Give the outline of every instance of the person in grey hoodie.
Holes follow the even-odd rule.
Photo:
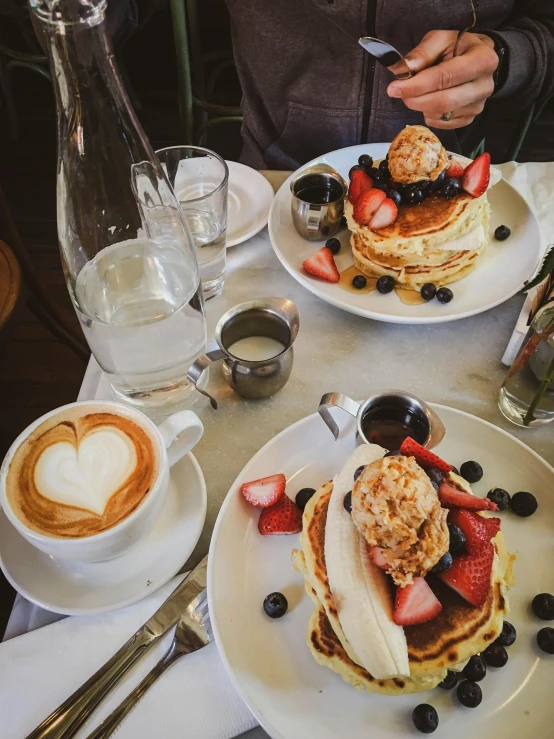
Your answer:
[[[243,92],[243,162],[258,168],[294,169],[310,159],[337,148],[367,142],[390,141],[406,124],[425,124],[431,127],[450,151],[467,151],[486,135],[487,148],[498,162],[505,156],[533,102],[538,110],[554,91],[554,2],[549,0],[226,0],[231,16],[234,53]],[[406,57],[414,78],[398,82],[390,71],[375,62],[357,43],[359,36],[375,36],[391,43]],[[461,38],[456,59],[452,55],[458,31],[472,25],[474,7],[477,12],[477,25]]]

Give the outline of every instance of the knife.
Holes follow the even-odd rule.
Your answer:
[[[207,573],[207,555],[175,589],[167,599],[151,617],[121,648],[118,652],[72,695],[28,735],[27,739],[68,739],[74,736],[86,720],[108,693],[114,688],[135,662],[175,624],[184,612],[192,614],[196,608],[206,587]]]

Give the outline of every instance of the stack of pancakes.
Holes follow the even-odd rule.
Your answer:
[[[424,691],[434,687],[445,677],[447,669],[461,669],[470,657],[483,651],[501,632],[505,615],[508,609],[505,591],[512,583],[511,558],[506,551],[501,532],[494,541],[496,551],[491,578],[491,588],[482,608],[472,607],[454,591],[437,579],[430,578],[428,582],[444,607],[438,617],[426,623],[404,628],[408,649],[410,677],[394,677],[377,680],[354,661],[351,648],[344,635],[328,580],[325,561],[325,534],[328,506],[334,484],[330,481],[321,487],[308,502],[304,512],[301,539],[301,549],[293,552],[293,566],[304,575],[306,590],[315,605],[308,627],[308,646],[316,661],[337,673],[348,683],[361,690],[391,695]],[[393,597],[391,580],[391,601]]]
[[[351,203],[345,203],[348,226],[352,232],[351,243],[355,266],[368,277],[392,276],[400,286],[419,291],[424,284],[429,282],[442,286],[460,279],[468,274],[474,267],[488,240],[489,207],[486,193],[478,199],[462,192],[449,201],[437,194],[433,194],[418,205],[399,205],[396,222],[375,232],[353,220]]]

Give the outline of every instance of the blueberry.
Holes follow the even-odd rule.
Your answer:
[[[440,486],[443,481],[443,476],[440,470],[434,467],[429,467],[425,471],[430,480]]]
[[[288,608],[288,602],[285,596],[279,592],[273,592],[264,598],[263,606],[265,613],[271,618],[281,618],[286,612]]]
[[[366,154],[361,154],[358,160],[358,163],[362,168],[367,169],[371,169],[373,166],[373,159],[370,155]]]
[[[431,191],[436,191],[441,189],[446,178],[446,170],[443,170],[435,180],[430,182],[430,187]]]
[[[532,610],[537,618],[549,621],[554,619],[554,596],[548,593],[542,593],[535,596],[532,602]]]
[[[395,281],[393,277],[389,275],[384,275],[378,279],[376,285],[377,289],[380,293],[385,294],[390,293],[394,289],[395,285]]]
[[[362,465],[355,470],[354,475],[354,481],[356,481],[359,477],[365,468],[365,465]]]
[[[349,179],[353,178],[352,177],[353,172],[357,170],[363,170],[363,167],[356,165],[354,165],[349,171]]]
[[[385,457],[404,456],[405,456],[402,452],[398,451],[389,451],[383,456]]]
[[[421,190],[416,188],[417,189],[412,189],[406,190],[403,194],[402,198],[404,203],[410,205],[419,205],[423,200],[423,194]]]
[[[466,543],[466,537],[461,528],[454,524],[449,523],[448,526],[450,536],[450,540],[449,551],[452,555],[459,553],[464,547]]]
[[[485,661],[481,655],[473,655],[462,671],[462,675],[469,681],[478,682],[485,678],[487,669]]]
[[[337,238],[334,237],[329,239],[325,243],[325,247],[329,248],[334,255],[338,254],[341,248],[341,241]]]
[[[511,504],[511,498],[509,494],[506,490],[499,488],[494,488],[489,491],[486,497],[497,505],[499,511],[505,510],[509,508]]]
[[[352,491],[349,491],[344,497],[344,499],[343,503],[345,510],[349,513],[353,512],[352,511]]]
[[[417,182],[418,189],[422,190],[425,195],[426,191],[431,187],[432,181],[428,179],[424,180],[422,180]]]
[[[507,239],[511,234],[510,228],[505,225],[501,225],[496,228],[494,233],[495,239],[499,241],[503,241]]]
[[[431,484],[437,493],[439,492],[439,485],[435,482],[430,480]]]
[[[386,174],[389,172],[388,165],[388,161],[387,159],[383,159],[379,164],[378,166],[380,171]]]
[[[512,496],[511,503],[511,507],[513,512],[522,517],[529,517],[537,511],[538,504],[535,496],[528,492],[519,492]]]
[[[295,502],[298,508],[303,511],[306,505],[311,498],[315,493],[315,489],[311,488],[303,488],[297,493],[295,498]]]
[[[437,290],[436,297],[439,302],[445,304],[449,303],[453,298],[453,294],[452,290],[446,287],[442,287]]]
[[[400,206],[402,200],[401,195],[397,190],[393,189],[389,189],[388,196],[395,203],[397,207]]]
[[[457,685],[459,677],[459,673],[451,670],[448,670],[447,674],[443,681],[438,684],[438,687],[444,690],[451,690]]]
[[[457,195],[462,191],[462,186],[460,178],[450,178],[446,177],[439,191],[441,196],[446,199],[451,199]]]
[[[462,477],[470,483],[475,483],[481,480],[483,476],[483,470],[480,464],[474,461],[467,461],[462,464],[460,468],[460,473]]]
[[[503,626],[502,632],[498,637],[493,644],[498,644],[504,647],[510,646],[515,642],[517,635],[516,629],[510,622],[504,621]]]
[[[383,191],[388,198],[388,196],[390,191],[388,185],[384,182],[376,182],[378,183],[374,183],[374,188]]]
[[[453,564],[453,560],[452,556],[450,552],[446,552],[435,565],[431,570],[432,573],[438,575],[444,572],[450,568]]]
[[[549,627],[545,627],[538,631],[536,639],[537,644],[541,650],[549,654],[554,654],[554,628]]]
[[[506,650],[501,644],[493,643],[487,647],[483,654],[484,657],[488,665],[495,668],[502,668],[508,661],[508,654]]]
[[[421,296],[424,300],[429,301],[433,299],[436,295],[437,289],[434,283],[425,283],[422,287],[420,292]]]
[[[384,183],[385,181],[384,173],[376,167],[373,167],[367,171],[374,183],[374,186],[376,186],[376,183]]]
[[[476,683],[468,680],[464,680],[457,686],[457,697],[461,704],[467,707],[472,708],[479,706],[482,700],[482,692],[480,686]]]
[[[367,279],[364,275],[358,274],[360,275],[357,275],[353,278],[351,283],[354,288],[358,289],[362,289],[366,287],[367,283]]]
[[[428,734],[432,733],[437,729],[439,722],[438,714],[434,707],[428,704],[420,704],[413,709],[412,718],[415,727],[420,733]]]

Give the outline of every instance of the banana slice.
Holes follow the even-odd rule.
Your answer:
[[[366,542],[358,532],[349,514],[344,507],[344,497],[353,487],[355,470],[362,465],[366,465],[383,457],[386,451],[378,445],[362,445],[356,449],[334,481],[334,485],[328,509],[325,533],[325,555],[327,574],[341,626],[358,663],[362,666],[376,679],[410,675],[407,644],[403,629],[394,623],[392,600],[386,574],[374,565],[369,557]]]

